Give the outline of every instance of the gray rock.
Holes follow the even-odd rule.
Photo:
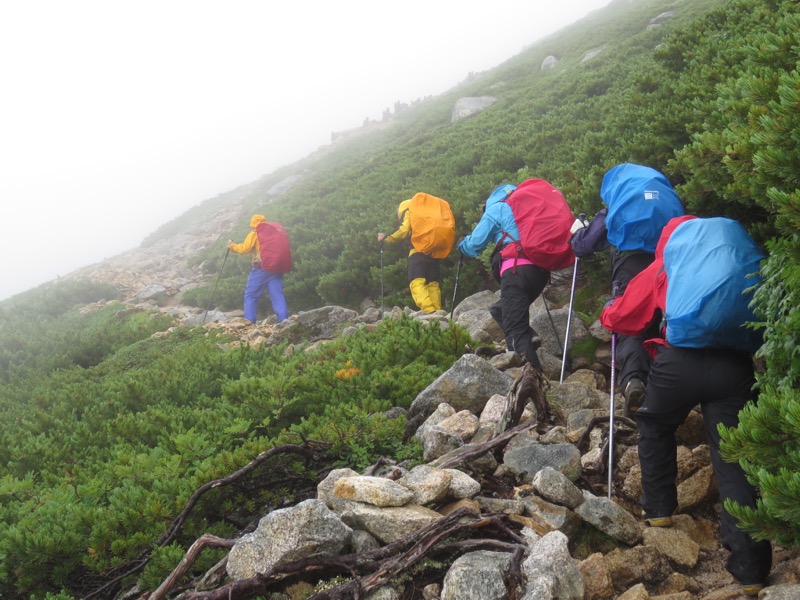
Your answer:
[[[451,118],[451,124],[462,119],[470,117],[478,114],[496,102],[498,98],[490,96],[484,96],[482,97],[461,97],[456,103],[452,111]]]
[[[565,306],[557,309],[550,306],[549,314],[547,308],[541,296],[531,305],[530,314],[530,326],[540,335],[542,342],[541,350],[560,359],[563,354],[564,335],[569,314],[569,307]],[[570,318],[570,325],[569,348],[591,337],[588,330],[579,318]]]
[[[759,600],[795,600],[800,597],[800,584],[792,583],[780,584],[766,587],[759,595]]]
[[[324,502],[326,506],[338,513],[347,508],[347,501],[341,499],[335,496],[334,492],[334,488],[337,481],[342,478],[359,476],[359,473],[349,468],[344,468],[331,471],[324,480],[319,483],[317,487],[317,495],[318,499]]]
[[[439,513],[417,505],[409,505],[401,507],[380,508],[352,501],[348,510],[342,514],[342,521],[354,529],[360,529],[368,532],[384,544],[388,544],[435,522],[442,517]]]
[[[228,556],[227,571],[234,580],[250,578],[260,573],[264,573],[276,566],[311,557],[336,556],[342,553],[350,544],[352,530],[320,500],[312,499],[303,502],[293,507],[274,511],[261,519],[257,528],[254,532],[241,537],[232,548]]]
[[[542,71],[553,68],[558,62],[558,59],[552,55],[548,55],[543,61],[541,65],[540,70]]]
[[[562,473],[550,467],[545,467],[534,475],[532,483],[535,490],[545,499],[568,508],[574,509],[584,502],[584,497],[580,489]]]
[[[425,430],[422,436],[423,455],[423,459],[427,462],[435,460],[464,445],[463,439],[456,433],[445,429],[437,425]]]
[[[421,392],[413,402],[410,408],[411,415],[432,413],[440,403],[445,402],[458,411],[467,409],[475,414],[480,414],[489,398],[496,393],[507,395],[513,382],[512,378],[491,366],[488,362],[473,354],[465,354],[455,364]]]
[[[505,600],[508,596],[508,591],[503,581],[503,575],[508,570],[511,554],[502,552],[478,551],[465,554],[458,558],[451,566],[444,578],[441,600]]]
[[[585,501],[575,509],[575,513],[579,515],[583,520],[615,539],[632,546],[642,541],[642,536],[638,521],[627,511],[608,498],[595,496],[584,490]]]
[[[667,528],[647,527],[643,532],[644,545],[655,547],[660,553],[668,558],[674,565],[685,568],[694,568],[698,562],[700,549],[700,545],[684,532],[676,528]]]
[[[453,407],[446,403],[442,402],[435,409],[425,420],[415,433],[415,437],[423,442],[426,431],[457,413]]]
[[[385,478],[369,476],[352,476],[339,478],[334,485],[333,492],[334,496],[340,499],[361,502],[380,507],[401,506],[407,504],[413,500],[414,494],[407,488],[397,482]]]
[[[538,523],[547,527],[547,529],[561,532],[568,537],[573,536],[580,528],[582,524],[580,517],[568,508],[547,501],[534,495],[522,497],[522,501],[525,507],[525,515],[531,517]]]
[[[380,548],[381,546],[377,539],[369,533],[365,531],[356,529],[352,531],[351,546],[353,552],[359,554]]]
[[[333,338],[347,324],[354,324],[359,316],[356,311],[336,306],[326,306],[320,308],[298,313],[277,324],[272,334],[267,340],[269,344],[279,344],[285,342],[295,344]]]
[[[568,538],[562,532],[551,532],[532,544],[528,558],[523,562],[523,571],[528,580],[522,600],[583,600],[584,594],[583,579],[579,569],[570,556],[568,548]]]
[[[409,489],[413,494],[415,504],[424,505],[445,500],[449,494],[452,476],[450,470],[436,469],[426,465],[420,465],[415,467],[397,482]]]
[[[509,450],[505,453],[503,461],[516,475],[526,482],[531,482],[536,473],[545,467],[549,466],[561,472],[570,480],[574,482],[579,478],[581,471],[580,453],[574,445],[567,443],[559,444],[533,444]]]
[[[500,291],[493,292],[488,290],[484,290],[468,297],[461,301],[456,307],[453,312],[453,318],[457,324],[462,325],[458,318],[464,313],[472,310],[479,309],[488,310],[493,304],[499,300],[500,296]]]
[[[501,327],[486,309],[476,309],[464,312],[458,317],[458,324],[466,329],[469,333],[471,337],[485,344],[500,343],[504,338],[504,334]]]

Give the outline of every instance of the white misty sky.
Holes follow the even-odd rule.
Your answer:
[[[449,90],[469,74],[495,67],[537,40],[608,4],[610,0],[497,0],[479,8],[459,0],[410,0],[388,3],[371,0],[288,0],[280,3],[269,0],[21,0],[0,3],[0,288],[0,300],[137,246],[148,234],[193,206],[301,158],[329,142],[331,132],[360,126],[367,117],[376,121],[388,107]]]

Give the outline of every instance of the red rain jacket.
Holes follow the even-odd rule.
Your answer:
[[[681,223],[697,217],[689,215],[672,218],[663,229],[656,248],[654,262],[632,279],[629,283],[623,295],[615,299],[609,306],[605,307],[600,316],[601,325],[609,331],[629,336],[639,335],[647,329],[659,309],[663,312],[665,308],[667,285],[667,278],[663,260],[664,248],[671,234]],[[645,348],[651,355],[655,353],[655,345],[666,345],[664,338],[653,338],[644,342]]]

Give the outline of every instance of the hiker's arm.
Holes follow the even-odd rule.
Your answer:
[[[608,210],[604,208],[593,218],[587,227],[580,229],[574,233],[570,241],[574,254],[578,257],[585,257],[597,252],[601,251],[609,246],[607,238],[607,231],[605,220]]]
[[[250,232],[242,243],[236,244],[229,240],[228,248],[235,253],[244,254],[252,252],[256,246],[257,238],[257,232]]]
[[[648,328],[660,306],[659,297],[666,282],[662,269],[663,262],[656,261],[636,276],[630,281],[623,294],[609,302],[600,315],[600,323],[607,330],[629,336],[635,336],[641,334]]]
[[[407,210],[404,215],[403,220],[401,224],[395,232],[383,238],[383,242],[393,243],[398,240],[403,239],[407,237],[411,234],[409,214]]]
[[[474,259],[490,242],[494,241],[495,235],[499,225],[491,215],[486,211],[479,222],[474,229],[472,233],[463,238],[458,247],[461,253]]]

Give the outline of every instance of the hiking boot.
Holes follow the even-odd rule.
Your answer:
[[[645,516],[645,522],[651,527],[671,527],[673,524],[673,519],[669,514],[664,516]]]
[[[756,583],[754,584],[742,584],[742,589],[743,593],[749,596],[757,596],[761,590],[765,588],[765,583]]]
[[[623,393],[625,400],[625,415],[629,417],[635,413],[640,408],[644,401],[645,397],[645,386],[641,380],[635,377],[630,379]]]
[[[479,346],[475,348],[474,353],[478,356],[484,358],[490,358],[498,355],[502,353],[502,352],[491,347],[487,346]]]

